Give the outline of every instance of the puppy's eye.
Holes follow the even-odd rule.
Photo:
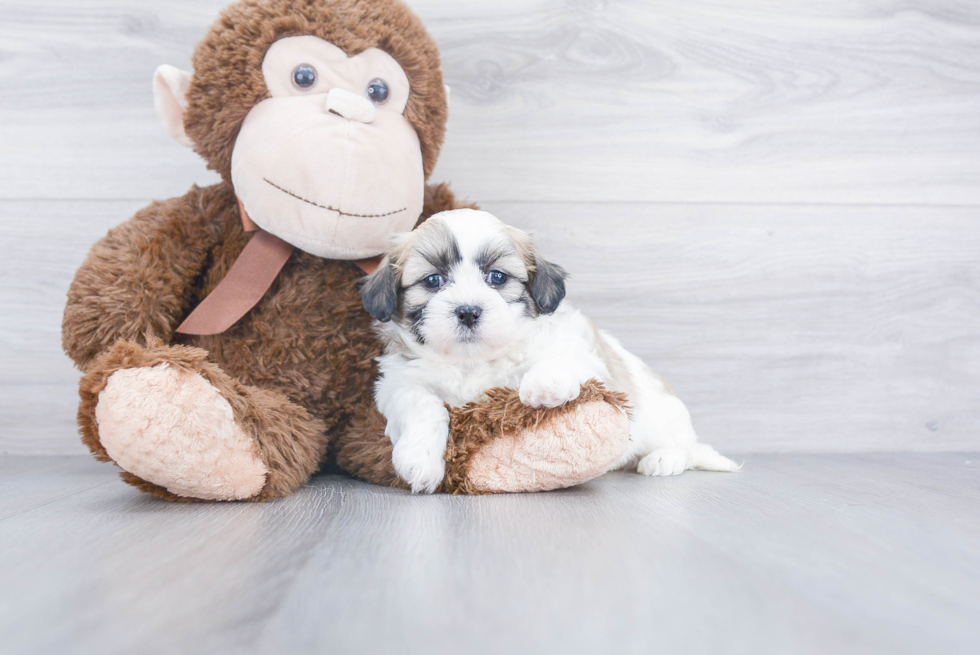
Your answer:
[[[508,278],[506,274],[499,271],[491,271],[487,277],[487,281],[490,286],[494,287],[498,287],[502,286],[507,282]]]
[[[377,78],[369,82],[366,92],[367,96],[374,104],[379,105],[383,104],[388,100],[390,92],[388,86],[384,80]]]
[[[423,286],[428,289],[434,290],[441,288],[445,283],[444,277],[440,274],[434,274],[429,276],[423,280]]]
[[[318,80],[318,74],[315,68],[308,64],[301,64],[294,69],[292,75],[292,82],[295,87],[302,91],[307,91],[313,88],[316,84]]]

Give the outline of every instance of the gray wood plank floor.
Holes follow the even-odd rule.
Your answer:
[[[417,497],[335,476],[319,476],[292,498],[270,504],[174,505],[143,496],[114,478],[114,468],[82,458],[0,457],[0,653],[383,653],[648,653],[653,652],[800,653],[975,653],[980,633],[980,454],[748,455],[744,472],[729,475],[693,473],[670,479],[648,479],[632,474],[611,474],[576,489],[546,494],[487,497]]]
[[[434,176],[507,220],[539,232],[544,252],[571,270],[574,300],[674,382],[688,402],[705,440],[730,451],[980,450],[980,221],[980,6],[973,0],[830,0],[816,4],[754,0],[410,0],[438,42],[453,100],[447,143]],[[748,455],[744,472],[733,475],[691,473],[667,481],[617,473],[561,493],[474,498],[420,497],[324,475],[287,500],[265,505],[170,505],[139,494],[89,457],[0,457],[0,654],[391,653],[976,653],[980,647],[980,454]],[[73,426],[78,374],[59,350],[60,317],[69,280],[92,243],[143,205],[216,180],[194,153],[169,141],[154,115],[149,81],[161,62],[189,68],[192,49],[226,0],[0,0],[0,453],[83,453]]]

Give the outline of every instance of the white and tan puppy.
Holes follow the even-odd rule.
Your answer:
[[[627,394],[632,411],[629,447],[614,468],[632,468],[645,475],[677,475],[690,468],[733,472],[740,467],[697,439],[686,407],[644,363],[624,349],[618,341],[564,301],[566,272],[538,257],[529,235],[498,220],[489,213],[466,209],[437,214],[411,233],[399,236],[376,271],[366,281],[362,290],[365,308],[380,322],[379,332],[385,344],[375,394],[378,407],[387,420],[386,433],[394,444],[393,460],[396,471],[418,494],[435,492],[444,477],[449,418],[446,407],[479,400],[487,389],[502,387],[518,388],[521,402],[533,407],[556,407],[577,397],[584,382],[596,378],[609,388]]]

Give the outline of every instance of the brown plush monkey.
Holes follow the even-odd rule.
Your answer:
[[[392,233],[407,230],[436,212],[461,206],[445,185],[426,186],[443,141],[448,108],[436,46],[418,19],[399,0],[243,0],[226,9],[195,52],[193,76],[168,66],[159,68],[154,84],[157,108],[171,134],[203,156],[224,181],[147,207],[96,244],[71,285],[63,326],[63,347],[84,373],[78,417],[83,440],[98,459],[119,464],[124,480],[152,494],[173,500],[265,500],[290,494],[333,457],[347,472],[377,483],[404,486],[394,474],[383,421],[373,407],[372,388],[379,347],[356,287]],[[520,404],[513,390],[491,390],[486,402],[454,410],[444,491],[470,493],[548,489],[579,483],[604,472],[622,452],[627,436],[623,399],[589,384],[577,401],[555,410],[532,410]]]

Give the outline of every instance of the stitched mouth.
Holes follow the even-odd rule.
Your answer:
[[[379,218],[391,216],[407,210],[407,208],[403,208],[393,211],[381,214],[357,214],[343,211],[342,209],[329,206],[321,205],[298,195],[280,186],[265,178],[262,178],[266,183],[287,195],[303,202],[321,209],[336,212],[341,216],[345,216],[361,218]]]

